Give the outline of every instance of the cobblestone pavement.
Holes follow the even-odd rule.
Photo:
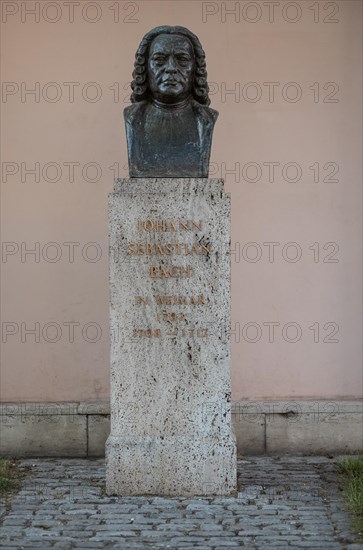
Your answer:
[[[71,549],[116,548],[123,549],[177,548],[206,550],[228,548],[268,549],[273,548],[347,549],[354,550],[363,549],[350,529],[350,519],[341,500],[341,494],[336,484],[337,474],[336,460],[323,457],[253,457],[238,462],[239,491],[235,498],[209,498],[111,497],[105,496],[104,485],[105,473],[104,460],[76,459],[26,459],[19,463],[21,469],[31,473],[22,481],[22,488],[10,501],[2,502],[0,540],[1,550],[60,548],[64,550]]]

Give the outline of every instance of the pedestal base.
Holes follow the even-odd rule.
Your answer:
[[[185,496],[232,495],[236,490],[236,447],[234,439],[226,440],[210,437],[202,438],[185,436],[179,437],[148,436],[140,437],[115,437],[109,436],[106,445],[106,463],[107,467],[106,490],[108,495],[149,495],[172,496]]]

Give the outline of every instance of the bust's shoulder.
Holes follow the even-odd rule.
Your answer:
[[[192,103],[193,108],[197,115],[199,115],[206,122],[208,122],[214,124],[218,118],[219,112],[205,105],[203,105],[199,103],[195,100],[193,100]]]
[[[148,102],[144,100],[145,101],[136,102],[125,108],[123,112],[125,121],[128,122],[133,122],[136,117],[139,117],[144,110],[148,103]]]

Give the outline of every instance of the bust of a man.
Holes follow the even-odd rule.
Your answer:
[[[208,177],[209,162],[213,130],[219,112],[208,107],[209,101],[205,55],[198,38],[186,28],[177,26],[160,26],[149,31],[143,38],[136,53],[132,85],[131,106],[124,108],[130,177]]]

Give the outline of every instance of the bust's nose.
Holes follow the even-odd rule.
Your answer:
[[[172,56],[169,56],[167,63],[165,67],[165,72],[170,73],[176,73],[177,71],[175,62]]]

